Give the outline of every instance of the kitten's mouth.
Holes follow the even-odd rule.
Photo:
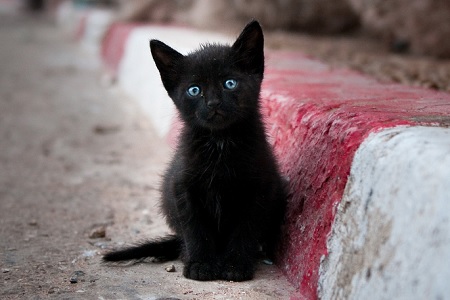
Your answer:
[[[208,112],[202,116],[201,114],[197,114],[198,119],[202,121],[203,125],[203,126],[207,127],[211,129],[222,129],[228,126],[229,124],[229,119],[225,111],[218,109],[214,110],[212,110]]]
[[[225,117],[225,113],[221,110],[215,110],[211,112],[210,112],[207,119],[210,120],[212,120],[216,118],[217,117],[223,118]]]

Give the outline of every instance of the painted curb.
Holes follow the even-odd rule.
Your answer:
[[[278,52],[268,52],[267,57],[267,69],[262,92],[262,101],[269,135],[284,174],[289,180],[292,195],[290,199],[284,238],[279,262],[288,278],[299,290],[299,299],[316,299],[319,293],[325,298],[325,290],[338,289],[339,280],[324,279],[333,270],[325,266],[335,253],[338,262],[343,259],[333,247],[332,241],[339,232],[340,217],[335,223],[335,216],[342,199],[347,199],[350,189],[349,176],[365,176],[351,173],[351,169],[358,169],[355,154],[367,138],[397,127],[435,126],[437,131],[447,131],[444,127],[450,125],[450,94],[392,84],[381,84],[372,79],[348,70],[333,70],[328,66],[298,53]],[[141,103],[144,110],[155,123],[161,135],[168,135],[173,138],[174,109],[161,84],[148,49],[149,38],[161,39],[184,53],[207,41],[227,41],[227,37],[212,35],[192,29],[129,24],[116,24],[111,26],[102,44],[102,55],[107,66],[116,73],[120,85]],[[439,175],[435,174],[432,186],[448,187],[449,172]],[[380,196],[408,206],[408,198],[393,195],[380,189]],[[432,170],[441,164],[441,156],[426,156],[428,168]],[[413,157],[407,152],[400,154],[411,164],[417,160],[424,160],[425,156]],[[398,154],[399,148],[391,148],[382,138],[379,147]],[[450,150],[444,144],[436,146],[448,157]],[[430,270],[425,276],[437,279],[440,275]],[[401,174],[387,180],[393,182],[409,174]],[[362,284],[355,293],[363,295],[365,288]],[[353,236],[349,236],[340,243],[352,243]],[[399,215],[391,215],[391,221],[402,220]],[[378,159],[364,156],[375,165]],[[450,209],[443,214],[450,218]],[[364,198],[357,198],[352,201],[357,203]],[[393,161],[392,166],[395,170],[397,162]],[[405,144],[410,145],[410,141],[406,137]],[[416,185],[418,192],[423,186]],[[397,186],[403,186],[400,180]],[[423,241],[425,249],[427,241]]]
[[[370,134],[361,145],[355,154],[349,178],[343,198],[338,207],[337,214],[327,246],[329,254],[321,261],[319,287],[319,296],[324,299],[447,299],[450,292],[448,281],[450,275],[450,128],[416,127],[397,127]]]
[[[450,94],[392,84],[381,84],[372,79],[347,70],[333,70],[319,62],[311,60],[297,53],[276,53],[269,57],[268,68],[262,94],[268,120],[271,125],[268,129],[283,172],[289,178],[292,195],[289,204],[281,262],[289,279],[306,299],[314,299],[317,295],[320,263],[328,253],[326,242],[333,224],[337,206],[342,199],[355,152],[370,133],[397,126],[434,125],[448,125],[450,121]],[[437,158],[430,166],[441,164]]]
[[[79,43],[83,49],[95,55],[100,55],[100,49],[103,39],[105,33],[114,21],[114,12],[108,9],[95,8],[82,8],[76,9],[71,2],[67,1],[59,5],[56,10],[56,21],[59,26]]]

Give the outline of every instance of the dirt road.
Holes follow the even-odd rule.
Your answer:
[[[107,249],[128,242],[165,234],[168,230],[157,211],[159,178],[170,154],[168,146],[159,139],[135,103],[115,87],[101,84],[100,64],[95,58],[81,51],[48,20],[17,16],[1,15],[0,20],[0,277],[0,299],[162,299],[170,297],[181,299],[286,299],[292,290],[275,266],[261,266],[255,280],[245,283],[215,282],[195,282],[182,278],[180,262],[174,262],[175,272],[166,272],[167,264],[144,263],[126,267],[111,267],[100,263],[101,254]]]

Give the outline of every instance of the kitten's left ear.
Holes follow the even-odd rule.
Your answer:
[[[162,42],[158,40],[151,40],[150,43],[151,52],[156,65],[160,73],[161,78],[164,86],[169,94],[170,94],[176,85],[177,85],[179,66],[184,56],[180,53],[175,50]]]
[[[232,47],[236,55],[235,62],[238,66],[251,73],[261,74],[262,75],[264,71],[264,38],[261,25],[255,20],[247,24],[235,42]]]

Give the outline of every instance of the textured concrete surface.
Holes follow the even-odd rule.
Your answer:
[[[397,127],[372,134],[363,142],[355,155],[344,197],[338,207],[336,218],[327,244],[328,254],[321,263],[319,287],[319,294],[322,299],[448,299],[450,294],[449,280],[450,271],[450,128],[414,127]]]
[[[281,260],[289,279],[309,298],[314,298],[317,292],[318,273],[321,259],[328,254],[326,240],[330,232],[337,206],[342,199],[355,152],[370,133],[386,128],[404,125],[426,124],[436,126],[446,126],[450,120],[450,94],[396,85],[381,84],[374,80],[343,69],[334,70],[319,62],[311,60],[296,53],[275,53],[268,56],[269,62],[262,94],[265,104],[269,133],[272,137],[283,173],[289,178],[292,196],[289,203],[284,242]]]

